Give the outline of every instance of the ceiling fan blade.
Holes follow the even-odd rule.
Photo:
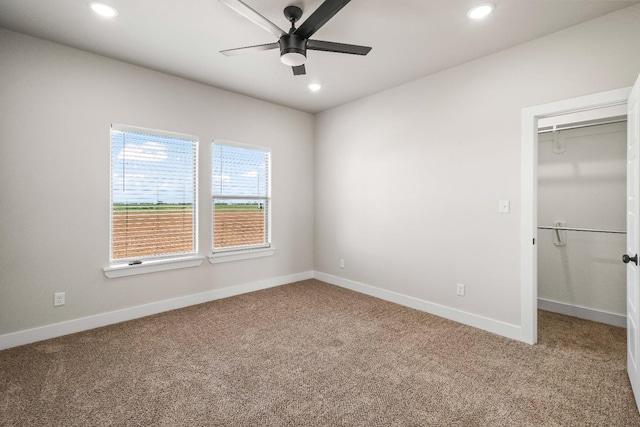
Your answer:
[[[309,38],[316,32],[330,19],[346,5],[351,1],[349,0],[327,0],[319,6],[314,12],[295,32],[295,34],[304,38]]]
[[[301,75],[305,75],[306,73],[306,69],[304,63],[303,65],[297,66],[292,67],[294,76]]]
[[[249,6],[240,0],[219,0],[224,4],[244,17],[279,38],[287,34],[287,33],[274,24]]]
[[[268,50],[279,48],[279,42],[274,43],[243,47],[239,48],[231,49],[221,51],[219,52],[226,56],[231,56],[242,55],[242,54]]]
[[[371,47],[331,42],[316,40],[308,40],[307,47],[308,50],[313,50],[331,52],[360,55],[367,55],[371,51]]]

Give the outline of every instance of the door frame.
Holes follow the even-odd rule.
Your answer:
[[[538,170],[538,119],[626,104],[633,87],[622,88],[526,108],[522,109],[521,118],[521,241],[521,341],[531,344],[537,343],[538,327],[537,317],[538,295],[537,272],[537,219],[538,197],[537,192]]]

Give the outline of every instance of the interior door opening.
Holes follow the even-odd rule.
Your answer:
[[[537,248],[538,308],[546,311],[626,328],[626,269],[620,258],[626,249],[627,119],[625,105],[592,110],[578,115],[574,113],[538,120],[537,202],[538,236]]]
[[[571,122],[581,122],[619,116],[621,111],[625,111],[632,87],[628,87],[526,108],[522,110],[521,182],[521,335],[522,341],[532,344],[537,343],[538,325],[537,319],[538,307],[538,282],[537,271],[538,263],[537,254],[538,226],[547,225],[538,223],[537,189],[538,183],[538,141],[539,121],[543,126],[551,126]]]
[[[627,372],[638,408],[640,408],[640,268],[638,260],[640,249],[640,75],[633,86],[522,109],[521,185],[521,340],[533,344],[537,343],[538,333],[538,257],[536,243],[538,239],[538,202],[537,194],[538,186],[538,134],[540,121],[573,113],[578,114],[585,114],[605,108],[624,108],[627,116],[627,141],[626,164],[627,168],[626,203],[626,250],[620,261],[626,264],[626,322]]]

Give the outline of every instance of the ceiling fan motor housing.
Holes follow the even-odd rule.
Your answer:
[[[289,34],[281,37],[279,41],[281,56],[281,61],[287,65],[292,66],[298,66],[304,64],[306,59],[307,43],[307,39],[293,34]]]

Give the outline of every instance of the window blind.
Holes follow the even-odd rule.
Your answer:
[[[136,260],[146,258],[195,253],[197,249],[196,240],[196,204],[197,138],[188,136],[125,126],[113,125],[111,132],[111,260]]]
[[[212,186],[213,208],[213,251],[219,251],[266,247],[270,246],[270,150],[238,145],[226,142],[214,142],[212,146]]]

